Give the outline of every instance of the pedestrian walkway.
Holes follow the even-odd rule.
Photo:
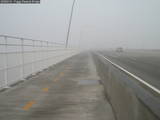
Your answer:
[[[0,120],[114,120],[113,112],[110,105],[105,98],[103,86],[99,82],[100,79],[97,74],[91,55],[86,53],[82,53],[51,67],[35,76],[27,80],[20,84],[0,93]]]

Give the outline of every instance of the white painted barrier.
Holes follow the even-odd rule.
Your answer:
[[[76,54],[76,50],[72,49],[66,49],[64,44],[56,43],[40,40],[36,40],[25,38],[16,37],[3,35],[0,35],[0,89],[8,87],[12,84],[24,79],[28,76],[44,69],[61,61],[75,54]]]
[[[130,73],[126,70],[101,54],[93,54],[93,58],[94,58],[98,74],[100,76],[102,84],[103,84],[107,98],[111,104],[117,120],[160,120],[160,108],[159,93],[156,89],[152,89],[152,87],[149,87],[144,84],[144,82],[141,82],[142,80]],[[139,80],[136,79],[138,78]]]

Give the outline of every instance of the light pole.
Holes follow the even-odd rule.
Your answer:
[[[72,7],[70,15],[69,24],[67,32],[67,35],[65,47],[68,48],[68,44],[70,33],[72,21],[74,8],[76,0],[73,0]]]

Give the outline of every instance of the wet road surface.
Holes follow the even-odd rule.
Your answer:
[[[79,54],[61,63],[51,67],[48,69],[29,79],[24,82],[9,89],[0,93],[0,120],[114,120],[114,117],[111,106],[105,98],[103,86],[99,82],[99,78],[96,71],[94,64],[90,55],[88,54]]]

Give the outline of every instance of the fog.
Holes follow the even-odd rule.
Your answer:
[[[69,40],[69,45],[73,47],[77,47],[83,49],[100,48],[104,49],[111,48],[115,48],[121,46],[125,48],[152,49],[160,49],[160,0],[76,0],[72,22],[71,30]],[[69,19],[72,4],[73,0],[41,0],[41,4],[34,5],[28,4],[22,5],[0,5],[0,34],[4,34],[31,38],[57,42],[64,43],[66,39]]]

